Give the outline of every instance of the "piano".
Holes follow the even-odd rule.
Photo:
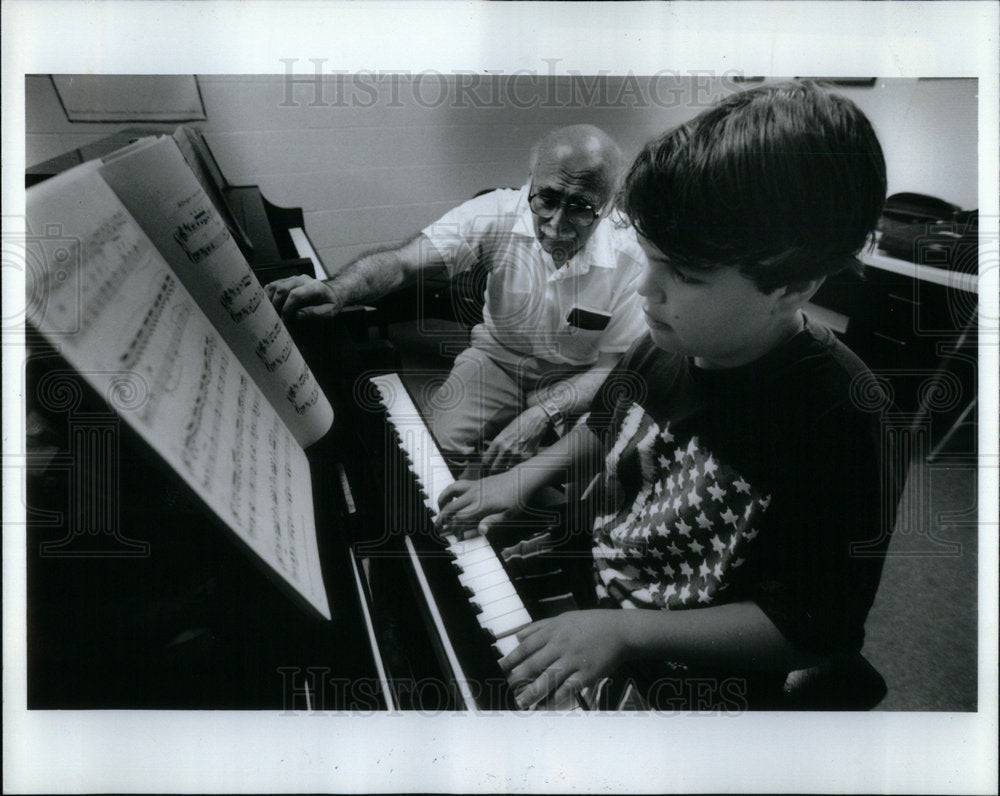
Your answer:
[[[437,498],[453,477],[397,373],[399,357],[387,341],[371,338],[369,316],[362,310],[292,332],[334,406],[337,420],[328,436],[309,449],[320,551],[334,620],[315,619],[286,598],[207,518],[172,475],[152,460],[142,444],[66,367],[45,342],[29,334],[26,390],[29,452],[25,468],[28,552],[28,708],[178,708],[310,710],[492,710],[518,707],[497,660],[517,646],[516,633],[533,619],[504,567],[503,557],[484,536],[462,540],[436,533]],[[197,142],[237,229],[234,233],[262,282],[294,273],[327,274],[306,233],[301,210],[275,207],[253,186],[229,186],[200,136]],[[150,131],[132,129],[29,170],[29,185],[85,159],[107,153]],[[59,404],[45,398],[56,379],[73,399]]]
[[[441,493],[453,480],[450,469],[438,450],[398,374],[392,373],[372,378],[407,473],[413,474],[418,499],[408,504],[419,503],[402,541],[421,599],[420,604],[437,641],[437,651],[458,706],[466,709],[512,707],[504,678],[496,661],[517,647],[516,632],[533,621],[487,537],[474,536],[461,540],[452,535],[438,535],[433,526]]]

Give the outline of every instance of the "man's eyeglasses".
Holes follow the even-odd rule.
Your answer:
[[[590,205],[566,201],[561,195],[548,191],[529,193],[528,201],[530,210],[541,219],[548,219],[555,215],[560,208],[564,208],[565,218],[572,225],[582,227],[588,227],[592,225],[599,215],[601,208],[595,208]]]

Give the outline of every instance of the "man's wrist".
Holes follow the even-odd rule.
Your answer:
[[[335,276],[322,281],[326,288],[329,303],[339,310],[343,308],[348,303],[342,295],[342,289],[337,283],[337,277]]]
[[[553,401],[545,399],[538,402],[537,405],[547,417],[553,428],[558,430],[565,422],[565,417],[562,411]]]

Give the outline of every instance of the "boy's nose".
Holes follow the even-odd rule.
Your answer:
[[[641,296],[651,300],[651,303],[660,303],[666,298],[662,287],[655,278],[651,268],[647,267],[644,272],[637,287],[637,293]]]

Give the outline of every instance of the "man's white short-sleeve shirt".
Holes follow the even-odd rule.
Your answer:
[[[633,228],[614,216],[602,219],[582,250],[558,270],[551,256],[543,250],[534,233],[533,218],[527,202],[528,185],[519,190],[499,189],[465,202],[422,231],[444,258],[450,277],[470,269],[479,261],[489,264],[483,324],[473,329],[473,342],[495,358],[513,363],[527,356],[557,364],[584,366],[593,364],[601,352],[622,353],[646,330],[637,289],[646,260]],[[585,329],[568,321],[574,309],[610,318],[603,329]]]

